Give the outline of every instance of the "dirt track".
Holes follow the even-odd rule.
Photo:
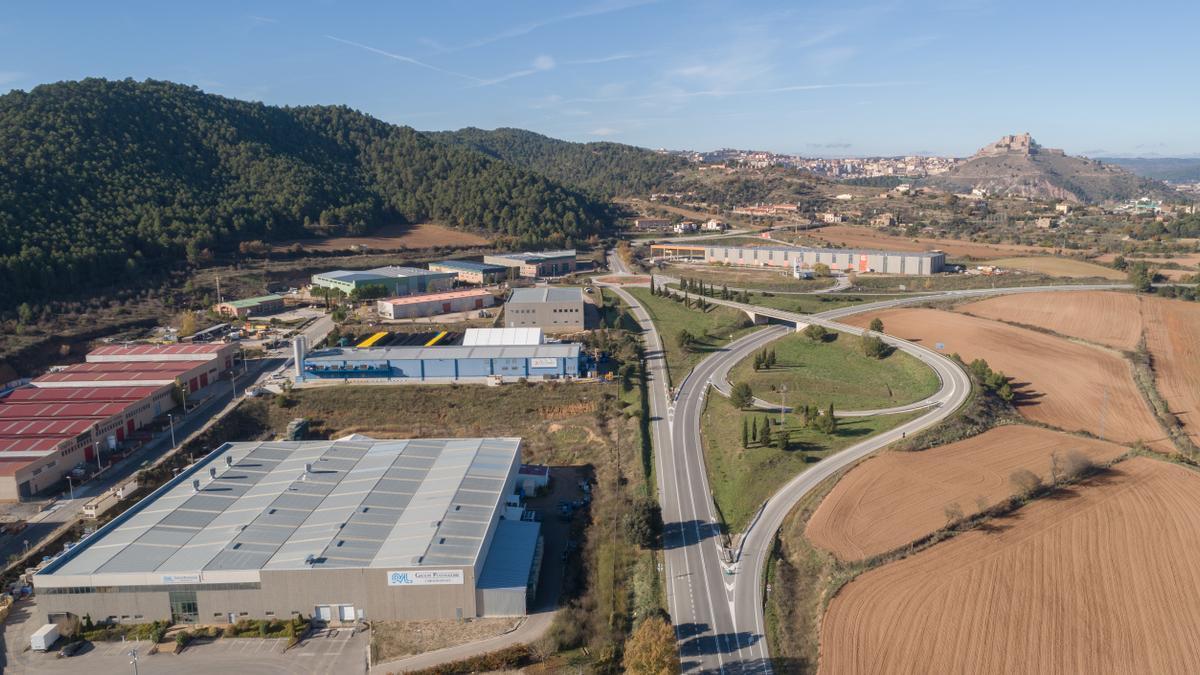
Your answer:
[[[1020,323],[1048,329],[1057,333],[1128,351],[1135,350],[1141,337],[1142,323],[1139,297],[1133,294],[1101,291],[1088,292],[1051,292],[1000,296],[974,302],[958,307],[958,311],[985,318]]]
[[[1049,249],[1032,246],[1011,244],[989,244],[950,239],[919,237],[914,238],[893,236],[870,229],[848,226],[827,226],[804,233],[818,239],[841,246],[906,251],[924,251],[941,250],[953,257],[968,257],[981,259],[1002,258],[1024,253],[1050,253]]]
[[[1200,567],[1190,563],[1200,554],[1200,475],[1182,467],[1139,457],[1118,466],[1117,472],[1058,498],[1040,500],[996,524],[998,531],[972,531],[911,557],[865,573],[844,587],[831,603],[821,626],[820,673],[1200,673],[1200,644],[1193,633],[1200,620]]]
[[[943,354],[957,353],[966,361],[983,357],[994,368],[1009,375],[1018,394],[1017,410],[1029,419],[1072,431],[1086,431],[1120,443],[1132,443],[1140,440],[1160,451],[1172,451],[1173,447],[1134,383],[1130,364],[1114,352],[1042,333],[989,320],[955,313],[922,308],[891,310],[869,316],[852,317],[846,321],[864,327],[876,315],[883,321],[887,333],[933,347],[939,342],[944,344]]]
[[[990,506],[1014,493],[1008,476],[1022,467],[1049,479],[1051,455],[1056,449],[1064,458],[1069,451],[1080,451],[1099,463],[1112,459],[1126,451],[1122,446],[1035,427],[1012,425],[995,428],[973,438],[920,452],[885,452],[863,462],[842,478],[813,514],[804,533],[815,545],[830,551],[843,560],[856,560],[895,550],[946,525],[945,506],[957,503],[965,516],[979,512],[978,499]]]

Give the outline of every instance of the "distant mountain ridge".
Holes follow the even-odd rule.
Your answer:
[[[1041,147],[1028,133],[1005,136],[981,149],[965,161],[958,164],[946,172],[922,179],[919,184],[958,193],[980,189],[992,194],[1081,203],[1094,203],[1150,196],[1163,197],[1173,196],[1173,191],[1161,182],[1140,177],[1120,167],[1087,158],[1069,156],[1062,150]]]
[[[1161,157],[1146,158],[1106,157],[1096,158],[1103,162],[1120,166],[1129,171],[1145,178],[1175,182],[1189,182],[1200,181],[1200,158],[1190,157],[1171,158]]]

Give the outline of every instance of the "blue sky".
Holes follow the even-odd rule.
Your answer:
[[[951,0],[928,2],[712,2],[705,0],[586,0],[578,2],[233,2],[11,3],[0,16],[0,91],[89,76],[170,79],[220,94],[275,104],[345,104],[388,121],[425,129],[516,126],[571,140],[611,140],[647,146],[692,149],[755,148],[817,156],[928,153],[964,155],[1006,133],[1029,131],[1043,144],[1085,154],[1182,155],[1200,153],[1199,3]]]

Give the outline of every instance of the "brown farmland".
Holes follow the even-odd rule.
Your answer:
[[[1059,498],[1040,499],[1008,517],[995,521],[995,529],[971,531],[912,556],[865,573],[844,587],[831,603],[821,626],[819,673],[1200,673],[1200,641],[1194,640],[1194,627],[1200,624],[1200,567],[1187,563],[1200,555],[1200,476],[1188,469],[1144,457],[1118,464],[1109,475],[1094,479]]]
[[[981,259],[1010,257],[1015,253],[1047,253],[1049,249],[1034,246],[1011,244],[997,244],[974,242],[952,239],[921,237],[912,238],[889,235],[875,230],[850,226],[828,226],[805,232],[809,236],[829,243],[850,247],[923,252],[921,251],[942,250],[952,257],[967,257]]]
[[[1126,444],[1141,441],[1158,450],[1170,452],[1173,448],[1133,380],[1131,366],[1124,358],[1111,351],[999,322],[955,313],[922,308],[892,310],[849,318],[846,322],[864,327],[876,316],[882,320],[888,334],[918,342],[932,348],[939,342],[944,344],[943,353],[957,353],[966,361],[983,358],[994,368],[1010,376],[1018,397],[1016,407],[1021,414],[1031,420],[1071,431],[1087,431],[1107,439]]]
[[[432,223],[422,223],[413,225],[391,225],[378,228],[370,235],[335,237],[316,239],[303,239],[280,243],[273,248],[283,250],[297,244],[314,251],[335,251],[362,248],[387,251],[391,250],[431,248],[436,246],[455,247],[485,246],[490,243],[488,239],[477,234]]]
[[[1031,294],[1017,294],[978,301],[958,307],[959,311],[986,318],[1023,323],[1070,336],[1129,351],[1134,351],[1143,335],[1153,360],[1156,387],[1194,441],[1200,443],[1200,305],[1190,302],[1114,292],[1050,292]]]
[[[997,427],[975,437],[920,452],[885,452],[860,464],[841,479],[810,518],[805,533],[813,544],[830,551],[843,560],[857,560],[894,550],[933,532],[946,524],[945,507],[956,503],[964,515],[972,515],[980,511],[979,499],[988,507],[1014,494],[1009,477],[1017,469],[1029,469],[1046,480],[1050,477],[1051,454],[1058,451],[1064,460],[1071,451],[1079,451],[1098,464],[1124,454],[1123,446],[1036,427],[1009,425]]]
[[[1046,292],[1006,295],[969,303],[958,307],[958,311],[985,318],[1040,327],[1065,335],[1128,351],[1136,350],[1142,334],[1141,304],[1138,296],[1128,293],[1100,291],[1079,291],[1075,292]]]
[[[1194,442],[1200,444],[1200,304],[1159,298],[1143,298],[1143,316],[1147,347],[1152,355],[1157,389]]]

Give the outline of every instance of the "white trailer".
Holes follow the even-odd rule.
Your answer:
[[[46,624],[37,630],[31,637],[30,642],[32,651],[44,652],[48,651],[59,638],[59,627],[55,624]]]

